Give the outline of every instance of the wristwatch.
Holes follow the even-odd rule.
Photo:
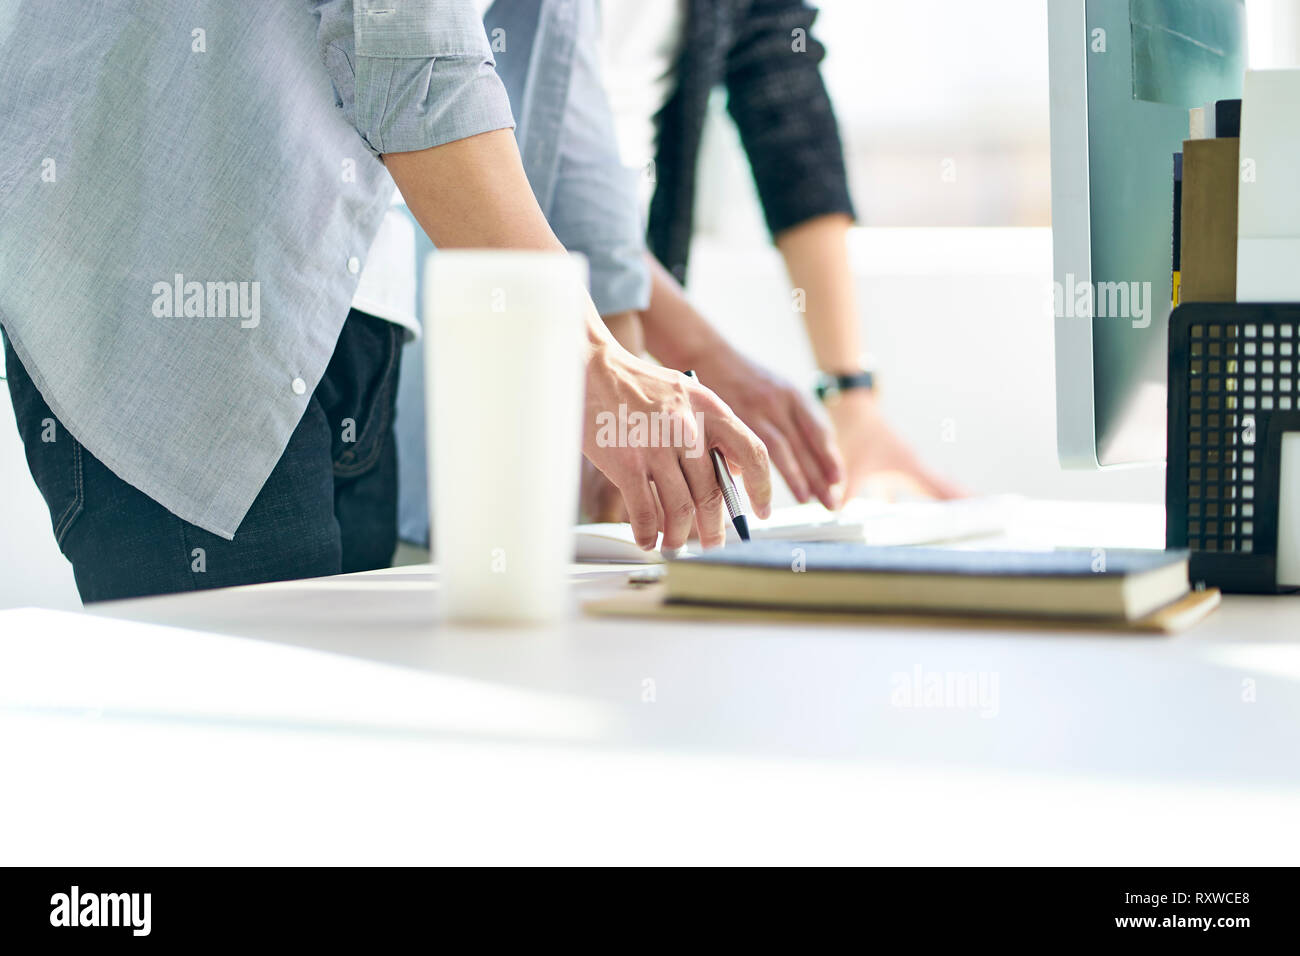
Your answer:
[[[814,392],[817,398],[824,404],[832,402],[841,394],[846,391],[862,389],[869,391],[875,391],[875,376],[873,370],[864,369],[849,374],[831,375],[821,373],[817,382],[814,387]]]

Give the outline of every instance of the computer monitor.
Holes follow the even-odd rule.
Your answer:
[[[1173,157],[1189,134],[1189,108],[1240,96],[1247,58],[1244,0],[1048,0],[1052,203],[1058,452],[1064,467],[1092,468],[1164,461],[1166,434],[1167,327],[1172,295]]]

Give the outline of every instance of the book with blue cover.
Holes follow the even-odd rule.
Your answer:
[[[1188,595],[1188,554],[1184,551],[1094,550],[1014,551],[871,547],[854,544],[768,541],[730,547],[669,564],[666,581],[667,602],[832,611],[898,611],[1135,621]]]

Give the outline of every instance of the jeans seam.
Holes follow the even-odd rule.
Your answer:
[[[72,438],[73,448],[74,499],[60,516],[55,525],[56,544],[61,548],[64,540],[72,524],[81,513],[84,506],[84,489],[81,444]]]

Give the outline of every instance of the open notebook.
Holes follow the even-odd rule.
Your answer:
[[[930,544],[997,535],[1007,530],[1023,499],[1009,495],[942,501],[915,501],[892,503],[861,499],[850,501],[840,513],[831,513],[817,503],[777,509],[767,521],[750,518],[751,536],[756,540],[775,540],[825,542],[856,542],[880,546]],[[623,563],[662,563],[660,551],[644,552],[636,544],[630,527],[627,523],[581,524],[575,530],[575,556],[577,561]],[[734,528],[728,527],[728,544],[738,541]],[[699,552],[697,544],[685,550]]]

